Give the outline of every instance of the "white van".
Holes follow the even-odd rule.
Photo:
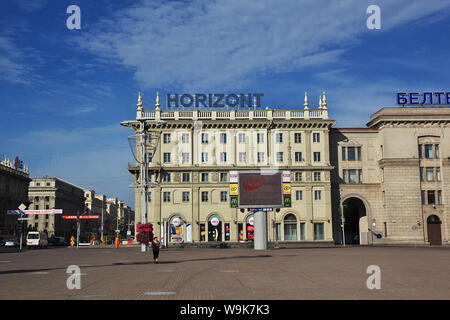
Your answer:
[[[37,247],[41,248],[43,247],[47,248],[48,244],[47,235],[43,232],[34,231],[30,231],[27,235],[27,246],[32,247]]]

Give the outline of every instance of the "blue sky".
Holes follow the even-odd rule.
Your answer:
[[[162,102],[166,93],[203,92],[261,92],[263,106],[302,108],[304,92],[308,91],[310,106],[318,104],[319,93],[326,91],[330,117],[337,120],[337,127],[364,127],[372,113],[384,106],[396,106],[395,92],[448,91],[450,80],[450,0],[396,0],[387,1],[341,0],[290,0],[161,1],[101,0],[1,0],[0,5],[0,153],[13,159],[17,155],[30,167],[31,177],[46,175],[57,176],[85,188],[93,189],[110,197],[117,197],[134,207],[132,180],[126,168],[132,158],[127,139],[132,132],[118,124],[134,118],[138,91],[142,91],[144,106],[149,109],[154,107],[156,91],[160,92]],[[366,26],[367,8],[372,3],[381,7],[381,30],[369,30]],[[74,4],[81,8],[81,30],[67,30],[67,7]]]

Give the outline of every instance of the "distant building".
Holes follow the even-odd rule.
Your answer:
[[[31,180],[29,176],[28,170],[27,166],[22,169],[18,165],[16,169],[15,164],[6,158],[2,162],[1,155],[0,158],[0,231],[0,235],[7,236],[12,236],[18,234],[18,230],[17,215],[7,215],[7,210],[17,210],[21,204],[28,205],[28,185]]]
[[[43,214],[29,215],[28,228],[40,231],[46,231],[49,236],[61,236],[68,240],[70,236],[76,234],[76,220],[67,220],[62,218],[63,215],[72,215],[83,214],[85,211],[85,200],[83,188],[77,186],[56,177],[43,177],[39,178],[33,178],[29,186],[28,193],[30,204],[28,209],[33,210],[63,209],[63,214]]]

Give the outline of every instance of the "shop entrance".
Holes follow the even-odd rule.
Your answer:
[[[366,216],[366,209],[364,204],[362,200],[356,197],[352,197],[347,199],[343,202],[343,208],[345,223],[344,222],[345,242],[347,244],[360,244],[360,219]]]
[[[430,215],[427,219],[427,228],[428,240],[431,246],[432,245],[442,245],[441,230],[441,222],[438,216],[434,215]]]
[[[222,241],[222,222],[218,216],[214,215],[209,218],[208,225],[208,241],[212,241],[210,242],[217,241]]]

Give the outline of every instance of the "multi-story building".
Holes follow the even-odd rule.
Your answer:
[[[158,100],[154,111],[143,111],[141,99],[138,104],[136,121],[129,121],[121,124],[130,126],[133,131],[139,132],[139,120],[149,120],[145,129],[148,137],[146,155],[149,162],[149,180],[157,186],[148,191],[148,219],[153,223],[155,234],[161,234],[161,225],[168,225],[161,235],[166,234],[169,242],[187,242],[228,241],[233,242],[253,238],[253,216],[251,212],[230,207],[229,192],[229,172],[275,168],[290,171],[292,179],[292,207],[268,212],[268,236],[270,240],[291,241],[302,241],[333,242],[332,224],[330,172],[332,168],[329,155],[329,131],[335,121],[328,119],[328,111],[324,94],[320,100],[318,109],[310,110],[306,95],[303,110],[188,110],[160,110]],[[141,221],[140,189],[135,189],[136,223]],[[139,179],[139,162],[128,167],[137,184]],[[137,150],[138,162],[141,154]],[[156,123],[161,119],[165,123]]]
[[[342,237],[340,205],[342,205],[345,218],[344,229],[346,242],[363,244],[372,243],[415,243],[448,244],[450,240],[450,138],[450,108],[442,107],[418,107],[383,108],[371,116],[366,128],[346,128],[332,129],[330,137],[330,157],[335,168],[332,172],[334,238],[341,242]]]
[[[29,215],[28,228],[40,231],[47,231],[48,236],[61,236],[68,240],[72,234],[76,234],[76,225],[75,220],[67,220],[62,218],[63,215],[72,215],[83,214],[85,211],[85,204],[84,189],[58,178],[45,176],[40,178],[33,178],[29,186],[28,193],[30,205],[27,209],[35,210],[63,209],[63,214],[41,214]]]
[[[17,210],[21,204],[28,205],[28,187],[30,180],[27,166],[22,169],[5,157],[4,160],[0,162],[0,234],[6,237],[16,235],[18,231],[19,226],[17,218],[17,215],[7,215],[7,210]],[[0,156],[1,161],[2,156]]]
[[[119,207],[119,200],[116,198],[107,198],[106,209],[106,213],[107,213],[105,221],[105,232],[113,232],[116,230],[118,230],[118,226],[120,221],[118,221]]]

